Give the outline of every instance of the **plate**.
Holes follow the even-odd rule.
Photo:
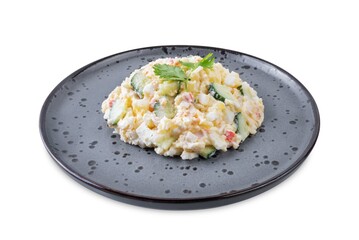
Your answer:
[[[162,209],[198,209],[214,207],[234,203],[257,195],[277,185],[293,173],[307,157],[314,146],[319,133],[320,121],[318,109],[313,98],[306,88],[288,72],[269,62],[250,55],[230,50],[203,46],[181,46],[157,46],[131,50],[100,59],[76,71],[60,82],[50,94],[43,105],[40,116],[40,131],[45,147],[53,159],[74,179],[86,187],[103,195],[119,201],[139,206]],[[157,155],[152,149],[145,149],[124,143],[107,126],[100,109],[102,100],[134,70],[158,58],[194,55],[204,56],[212,51],[216,60],[231,70],[238,72],[243,80],[249,83],[263,100],[265,107],[265,119],[257,134],[247,139],[238,149],[220,153],[208,160],[198,159],[189,161]]]

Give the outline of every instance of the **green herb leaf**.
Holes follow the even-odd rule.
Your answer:
[[[155,75],[156,75],[163,79],[168,80],[185,81],[189,79],[186,75],[185,73],[180,67],[168,65],[169,64],[155,64],[153,67]]]
[[[197,68],[199,66],[198,63],[184,62],[180,61],[181,64],[186,67],[190,69],[194,69],[193,70]]]
[[[203,67],[204,68],[212,68],[214,63],[215,59],[213,56],[213,53],[210,53],[206,55],[199,63],[199,65]]]
[[[199,62],[195,63],[187,62],[182,62],[181,60],[181,64],[186,67],[190,69],[194,70],[200,66],[202,66],[204,68],[212,68],[214,63],[215,59],[213,56],[213,53],[209,53]]]
[[[166,81],[175,81],[184,82],[185,86],[185,89],[187,89],[187,82],[191,79],[189,78],[188,78],[183,70],[179,67],[166,64],[155,64],[153,67],[155,75],[159,76],[161,78]]]

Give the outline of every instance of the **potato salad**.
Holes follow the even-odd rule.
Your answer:
[[[246,139],[250,134],[255,134],[263,121],[264,115],[264,107],[262,99],[258,97],[256,91],[240,78],[239,74],[223,67],[221,63],[215,63],[215,59],[211,53],[204,57],[196,56],[157,59],[136,70],[111,92],[108,97],[102,104],[102,111],[109,127],[114,129],[114,132],[120,135],[122,141],[145,148],[153,148],[157,154],[168,156],[179,156],[183,159],[193,159],[198,157],[209,158],[219,151],[225,151],[232,147],[237,149],[240,143]]]

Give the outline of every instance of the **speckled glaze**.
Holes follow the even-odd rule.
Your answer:
[[[50,93],[43,106],[40,118],[40,131],[45,146],[53,159],[76,180],[85,186],[101,194],[120,201],[140,206],[163,209],[196,209],[214,207],[237,202],[256,195],[278,184],[290,175],[305,159],[313,148],[319,133],[319,113],[313,98],[301,83],[281,68],[259,58],[230,50],[198,46],[158,46],[124,52],[107,57],[83,67],[66,78]],[[243,80],[248,82],[258,92],[258,96],[262,98],[265,106],[265,119],[257,134],[247,139],[238,150],[231,149],[227,152],[221,152],[209,160],[198,159],[189,161],[157,155],[152,149],[145,149],[125,143],[107,127],[100,110],[102,100],[134,70],[157,58],[196,55],[203,56],[212,51],[217,60],[225,67],[238,72]]]

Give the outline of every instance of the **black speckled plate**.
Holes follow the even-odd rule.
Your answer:
[[[267,190],[284,180],[300,166],[312,149],[318,136],[320,123],[318,110],[315,101],[303,85],[286,71],[262,59],[230,50],[198,46],[158,46],[124,52],[107,57],[83,67],[66,78],[50,93],[43,106],[40,118],[40,129],[43,141],[52,158],[68,173],[81,184],[101,194],[123,202],[146,207],[165,209],[196,209],[214,207],[232,203],[249,198]],[[238,72],[241,78],[257,90],[259,96],[263,99],[265,107],[265,121],[257,134],[247,139],[238,149],[220,153],[215,157],[208,160],[200,160],[184,161],[178,158],[159,157],[152,149],[144,149],[124,143],[107,127],[100,109],[102,102],[113,89],[134,70],[157,58],[194,55],[203,56],[212,51],[218,61],[225,67]]]

